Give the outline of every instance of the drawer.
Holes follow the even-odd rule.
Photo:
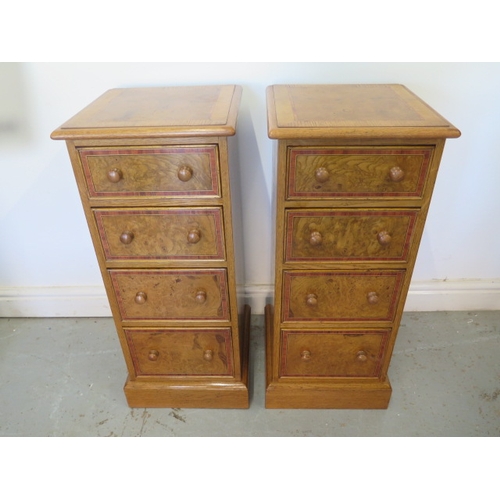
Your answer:
[[[231,335],[231,329],[183,329],[175,330],[157,329],[153,330],[145,329],[124,329],[137,377],[138,376],[156,375],[173,376],[233,376],[233,369]]]
[[[121,314],[122,320],[216,320],[225,321],[229,320],[229,311],[227,285],[227,275],[225,269],[200,270],[111,270],[109,272]]]
[[[104,251],[107,260],[176,259],[190,259],[225,260],[225,255],[222,224],[222,209],[218,208],[211,209],[174,209],[138,210],[99,209],[94,212]]]
[[[379,375],[384,355],[384,351],[390,331],[386,330],[352,331],[311,331],[305,332],[289,330],[282,330],[282,347],[281,376],[322,377],[375,377]]]
[[[404,271],[394,271],[345,271],[326,272],[322,271],[285,271],[283,282],[283,321],[393,321],[404,276]]]
[[[187,147],[125,148],[112,148],[78,149],[90,197],[138,197],[145,196],[162,197],[166,196],[173,197],[195,196],[220,197],[218,165],[218,151],[216,146]]]
[[[285,217],[286,236],[285,247],[285,261],[383,261],[403,262],[407,260],[418,212],[418,210],[403,210],[287,210]]]
[[[368,197],[381,198],[392,197],[397,198],[422,197],[433,149],[428,147],[422,148],[413,147],[409,148],[289,148],[288,199],[301,198],[339,198]]]

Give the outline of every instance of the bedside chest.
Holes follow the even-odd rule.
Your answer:
[[[243,284],[242,264],[239,248],[240,235],[233,235],[241,226],[239,209],[231,203],[231,194],[238,179],[235,132],[241,89],[237,86],[188,87],[114,89],[107,92],[55,131],[50,137],[66,141],[94,246],[129,374],[124,390],[130,407],[179,407],[248,408],[248,352],[250,308],[237,306],[236,282]]]
[[[460,132],[402,85],[275,85],[267,90],[269,138],[276,139],[276,226],[275,303],[266,307],[266,357],[267,373],[266,408],[387,408],[392,391],[387,373],[444,145],[447,138],[459,137]]]

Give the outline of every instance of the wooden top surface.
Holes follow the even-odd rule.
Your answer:
[[[406,138],[451,138],[460,136],[460,131],[405,87],[401,85],[385,84],[371,85],[275,85],[267,88],[268,122],[268,133],[270,138],[279,139],[304,138]]]
[[[56,139],[119,138],[167,137],[226,136],[235,134],[238,109],[242,91],[241,87],[232,85],[218,86],[191,86],[111,89],[105,93],[53,132],[51,138]]]

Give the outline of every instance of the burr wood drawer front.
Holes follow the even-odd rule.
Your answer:
[[[112,148],[80,148],[79,153],[90,198],[123,197],[176,197],[195,196],[220,197],[218,150],[214,144],[207,146],[158,147]]]
[[[284,271],[283,288],[283,321],[347,321],[351,322],[374,321],[392,321],[395,315],[405,271],[399,270],[393,270],[373,271]]]
[[[387,340],[391,330],[336,330],[299,331],[295,330],[282,330],[281,376],[316,377],[377,377],[380,372]]]
[[[99,209],[94,212],[106,259],[118,261],[124,260],[157,259],[182,260],[191,259],[224,260],[225,254],[223,233],[222,208],[201,208],[199,209],[167,209],[135,210]]]
[[[286,238],[285,245],[285,262],[309,261],[356,261],[405,262],[407,259],[419,210],[326,210],[312,209],[310,210],[286,210],[285,215]]]
[[[125,329],[125,334],[137,376],[233,376],[233,362],[232,353],[231,330],[227,329]]]
[[[109,272],[120,311],[122,320],[166,320],[170,321],[197,320],[209,320],[228,321],[230,317],[227,283],[227,273],[225,269],[195,270],[186,269],[164,270],[110,270]]]
[[[392,147],[338,148],[329,147],[321,148],[307,148],[291,147],[288,152],[289,165],[288,186],[288,199],[307,198],[316,199],[365,197],[382,198],[390,197],[397,198],[421,198],[424,188],[433,151],[432,147],[414,147],[396,148]]]

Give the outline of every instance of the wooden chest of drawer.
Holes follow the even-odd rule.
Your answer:
[[[286,262],[301,261],[341,260],[356,261],[398,261],[403,262],[408,259],[408,254],[419,210],[348,210],[286,210],[286,241],[285,256]]]
[[[139,260],[158,259],[187,260],[191,259],[202,260],[225,260],[225,247],[223,233],[222,208],[206,208],[204,209],[167,209],[143,210],[99,209],[94,212],[105,256],[108,261],[115,260]]]
[[[404,277],[404,270],[364,271],[283,271],[283,321],[362,322],[393,321]]]
[[[175,330],[125,329],[127,339],[138,378],[144,376],[160,376],[164,377],[175,376],[193,377],[208,376],[233,376],[233,366],[230,329],[216,329],[212,330],[191,329]]]
[[[303,198],[322,199],[335,198],[363,198],[368,196],[376,198],[422,198],[433,150],[429,147],[414,147],[392,148],[388,147],[342,148],[303,148],[291,147],[288,152],[289,156],[288,199]]]
[[[266,305],[266,408],[387,408],[392,390],[387,374],[445,141],[461,133],[402,85],[276,85],[268,88],[268,136],[276,140],[276,179],[275,204],[276,252],[274,305]]]
[[[386,343],[390,332],[388,330],[358,331],[339,331],[311,330],[306,332],[289,330],[283,330],[282,335],[282,354],[281,375],[285,377],[354,377],[358,378],[371,377],[378,377],[381,369]]]
[[[178,197],[195,196],[220,197],[218,151],[216,145],[208,145],[203,147],[168,147],[102,148],[80,148],[79,153],[90,198],[111,197]]]
[[[242,255],[236,254],[233,233],[240,230],[241,222],[231,200],[237,186],[230,179],[238,178],[235,134],[241,87],[224,86],[118,89],[110,90],[55,131],[51,137],[66,141],[86,216],[129,374],[124,389],[129,407],[181,407],[248,408],[248,354],[250,307],[241,305],[236,293],[236,281],[243,282]]]
[[[172,321],[205,320],[230,321],[227,285],[227,274],[225,269],[199,270],[168,270],[110,270],[110,275],[122,320],[168,320]]]

